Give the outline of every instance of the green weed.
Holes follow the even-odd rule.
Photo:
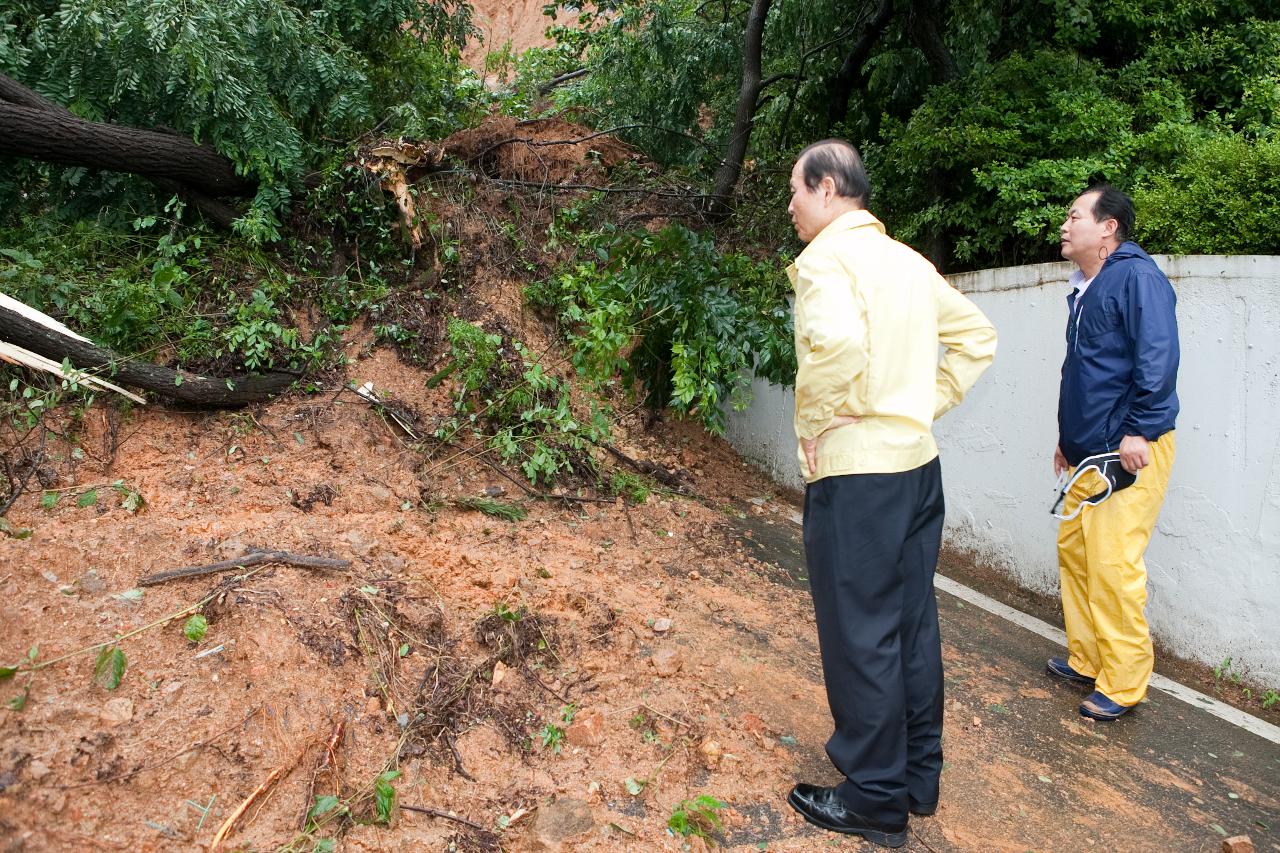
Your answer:
[[[675,806],[668,820],[667,825],[670,831],[683,837],[698,836],[707,839],[711,833],[718,831],[722,826],[722,820],[719,814],[720,810],[726,808],[727,804],[707,795],[700,795],[694,798],[683,800]]]

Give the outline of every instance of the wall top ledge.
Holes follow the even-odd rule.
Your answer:
[[[1156,255],[1152,257],[1175,284],[1181,279],[1190,277],[1201,278],[1267,280],[1269,284],[1280,286],[1280,256],[1266,255]],[[1064,286],[1073,268],[1072,263],[1060,262],[991,269],[954,274],[947,277],[953,286],[965,293],[976,293],[1010,291],[1057,285]]]

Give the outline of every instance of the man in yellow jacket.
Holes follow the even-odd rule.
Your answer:
[[[846,142],[828,139],[805,148],[792,171],[790,213],[799,238],[808,244],[788,271],[795,289],[796,407],[794,423],[805,481],[804,538],[826,686],[835,730],[827,745],[828,756],[846,780],[833,788],[799,784],[789,794],[790,805],[813,824],[895,848],[905,843],[908,813],[931,814],[937,807],[942,760],[943,670],[933,581],[943,525],[944,504],[938,450],[930,429],[934,420],[957,404],[993,360],[997,334],[988,319],[914,250],[886,236],[884,227],[866,208],[870,185],[857,150]]]

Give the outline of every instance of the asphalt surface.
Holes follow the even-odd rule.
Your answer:
[[[935,817],[913,818],[907,850],[960,851],[1218,851],[1225,838],[1247,834],[1258,851],[1280,851],[1280,746],[1154,688],[1142,705],[1115,723],[1098,723],[1080,717],[1076,709],[1088,690],[1053,680],[1044,673],[1045,659],[1064,650],[1053,642],[941,591],[938,596],[944,651],[947,704],[942,802]],[[757,557],[774,565],[777,582],[807,590],[800,528],[775,516],[770,520],[751,517],[738,523],[745,541]],[[857,848],[860,843],[775,818],[785,804],[759,804],[758,809],[775,842],[786,842],[789,849]],[[839,779],[820,750],[821,738],[803,737],[796,750],[797,780],[833,784]],[[748,841],[729,837],[730,846]]]

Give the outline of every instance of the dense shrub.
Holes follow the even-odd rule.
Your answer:
[[[656,232],[603,230],[584,241],[584,259],[550,279],[529,287],[530,300],[556,312],[573,353],[575,365],[582,373],[601,382],[619,373],[627,382],[642,382],[650,404],[696,417],[713,432],[724,431],[723,405],[743,404],[751,373],[778,383],[794,379],[795,363],[789,307],[784,299],[788,283],[776,262],[759,262],[737,253],[719,253],[710,238],[674,224]]]

